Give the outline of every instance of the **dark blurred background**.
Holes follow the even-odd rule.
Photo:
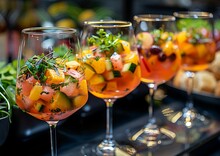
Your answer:
[[[147,0],[82,0],[0,0],[0,45],[1,49],[0,54],[0,60],[4,60],[9,61],[16,59],[17,55],[19,40],[19,36],[20,32],[23,28],[37,26],[65,26],[80,29],[82,25],[83,21],[87,20],[108,19],[116,19],[132,21],[133,16],[136,14],[152,13],[161,14],[171,14],[175,11],[182,10],[187,10],[208,11],[214,13],[216,20],[220,15],[220,0],[155,0],[151,1]]]

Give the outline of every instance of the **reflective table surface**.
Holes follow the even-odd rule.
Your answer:
[[[188,128],[178,125],[172,120],[173,116],[172,111],[179,111],[183,108],[186,96],[182,93],[180,94],[170,88],[166,85],[161,86],[160,89],[165,92],[166,97],[161,101],[155,101],[155,115],[159,124],[160,124],[165,128],[172,131],[175,136],[175,141],[166,144],[160,145],[156,148],[148,148],[143,144],[129,141],[128,136],[129,129],[140,128],[147,122],[148,116],[148,104],[146,100],[147,88],[141,84],[136,90],[123,99],[118,99],[113,107],[113,113],[114,117],[113,123],[115,140],[122,144],[128,144],[135,147],[137,151],[136,156],[157,156],[161,155],[165,156],[186,155],[208,155],[212,156],[219,155],[218,146],[220,142],[220,114],[219,112],[220,106],[201,101],[195,101],[195,106],[198,111],[208,116],[210,120],[209,124],[207,126],[198,129]],[[97,140],[101,142],[105,134],[105,105],[103,101],[91,95],[87,105],[83,107],[80,111],[74,114],[69,118],[63,121],[58,125],[57,130],[58,156],[80,156],[82,152],[80,152],[82,145]],[[2,156],[11,155],[15,153],[19,155],[28,156],[50,156],[50,149],[49,130],[46,124],[27,115],[19,110],[15,110],[12,123],[11,122],[10,132],[7,141],[0,148],[0,155]],[[127,156],[126,154],[122,154],[122,156]]]

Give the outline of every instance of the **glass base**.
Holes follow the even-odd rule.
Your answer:
[[[210,124],[210,119],[206,116],[199,113],[194,109],[193,108],[191,109],[184,108],[182,112],[176,112],[174,116],[173,116],[171,120],[172,120],[173,123],[177,123],[179,125],[183,125],[188,128],[199,128],[204,127]]]
[[[147,125],[141,128],[136,128],[127,130],[128,137],[130,141],[135,145],[133,146],[140,148],[143,146],[143,148],[154,148],[159,145],[166,145],[170,144],[174,142],[176,136],[175,133],[165,128],[161,127],[159,127],[155,124],[147,124]]]
[[[128,145],[120,145],[114,141],[110,142],[110,143],[104,140],[104,141],[100,142],[102,143],[93,142],[86,144],[81,148],[81,152],[83,156],[123,156],[130,156],[135,155],[136,151],[134,148]]]

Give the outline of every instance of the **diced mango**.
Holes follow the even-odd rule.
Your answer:
[[[117,90],[117,82],[113,81],[109,81],[111,82],[107,82],[106,89],[108,91],[113,91]]]
[[[55,70],[51,69],[47,69],[46,74],[47,79],[46,82],[50,84],[58,84],[62,82],[64,82],[65,78],[65,76],[62,70],[58,69],[58,74]]]
[[[68,70],[69,69],[76,69],[81,65],[76,61],[68,61],[70,62],[66,62],[65,64]]]
[[[133,63],[137,65],[139,61],[138,54],[136,53],[129,53],[131,54],[127,54],[123,59],[124,62],[127,63]]]
[[[130,43],[126,41],[122,40],[118,41],[121,43],[123,47],[123,51],[121,52],[128,54],[126,53],[130,53]]]
[[[197,54],[198,52],[198,57],[201,58],[205,56],[208,50],[207,49],[205,45],[203,44],[198,44],[197,46],[196,44]]]
[[[184,41],[185,43],[188,37],[187,36],[187,32],[185,31],[183,31],[179,33],[178,32],[177,39],[178,44],[182,44]]]
[[[164,53],[168,56],[172,54],[174,50],[174,45],[172,41],[169,41],[165,43],[163,47],[163,49]]]
[[[79,108],[86,104],[86,103],[88,99],[88,95],[80,95],[76,97],[73,99],[73,104],[74,108]]]
[[[90,79],[95,73],[94,69],[89,65],[86,65],[85,63],[84,67],[85,67],[84,71],[84,75],[86,80],[90,80]]]
[[[35,101],[39,99],[41,94],[43,90],[43,87],[38,83],[36,83],[34,87],[32,89],[29,96],[29,99]]]
[[[87,95],[88,93],[87,81],[86,80],[82,80],[79,84],[79,93],[82,95]]]
[[[53,97],[53,101],[50,105],[50,110],[53,112],[57,112],[70,110],[72,106],[70,101],[68,97],[63,93],[59,91],[57,91],[55,95]]]
[[[184,44],[180,45],[180,48],[182,53],[187,55],[191,55],[196,54],[196,49],[194,45],[190,43],[182,43]]]
[[[91,66],[93,67],[97,74],[102,74],[105,70],[105,58],[103,57],[98,59],[93,59],[90,63]]]
[[[89,84],[91,85],[95,85],[100,84],[105,82],[104,77],[102,75],[96,74],[89,80]]]

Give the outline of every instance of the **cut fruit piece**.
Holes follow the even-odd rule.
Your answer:
[[[118,77],[121,77],[121,75],[120,71],[114,70],[113,71],[109,71],[104,73],[103,75],[106,80],[111,80]]]
[[[138,54],[134,52],[131,53],[126,55],[123,59],[124,62],[127,63],[133,63],[137,65],[139,62]]]
[[[51,84],[58,84],[64,81],[65,77],[65,76],[62,70],[59,69],[56,71],[52,69],[47,69],[46,74],[45,74],[47,78],[46,83]]]
[[[113,69],[112,63],[110,59],[106,59],[105,62],[106,71],[109,71]]]
[[[84,65],[85,69],[84,70],[84,75],[86,80],[90,80],[90,79],[95,73],[94,69],[89,65],[85,64]]]
[[[146,32],[142,32],[138,33],[136,37],[139,42],[140,40],[142,48],[144,49],[148,49],[153,45],[154,41],[153,37],[150,33]]]
[[[68,97],[63,93],[59,91],[57,91],[53,97],[53,101],[50,105],[50,108],[51,112],[57,112],[70,110],[72,106],[71,107],[71,103]]]
[[[95,85],[100,84],[105,82],[104,77],[102,75],[96,74],[89,80],[90,85]]]
[[[40,99],[45,100],[43,101],[50,102],[51,101],[54,93],[55,92],[54,89],[50,88],[52,87],[47,86],[43,86],[43,90],[40,96]]]
[[[36,102],[33,106],[33,107],[30,112],[33,113],[38,113],[43,111],[44,106],[44,102],[40,100]]]
[[[122,72],[126,72],[129,71],[133,73],[134,73],[135,69],[136,69],[137,65],[133,63],[128,63],[124,64],[122,71]]]
[[[88,99],[88,95],[80,95],[76,97],[73,99],[73,105],[75,109],[79,108],[85,105]]]
[[[29,99],[35,101],[39,99],[41,94],[43,90],[43,87],[38,83],[36,83],[34,87],[32,89],[29,96]]]
[[[125,54],[130,53],[130,43],[126,41],[122,40],[120,40],[118,45],[117,46],[119,53],[127,53]]]
[[[76,61],[68,61],[70,62],[66,62],[66,68],[69,69],[76,69],[81,65]]]
[[[90,64],[96,72],[98,74],[102,74],[105,70],[105,57],[104,57],[97,59],[93,59],[90,63]]]
[[[114,71],[115,70],[121,70],[123,66],[123,64],[122,60],[121,55],[117,54],[119,53],[114,52],[110,58],[110,59],[112,63]]]
[[[79,93],[79,91],[77,87],[77,83],[70,82],[72,83],[67,83],[69,84],[61,87],[60,86],[60,91],[67,95],[67,96],[72,97],[77,96]]]
[[[82,80],[79,84],[79,94],[84,95],[88,95],[87,81],[86,80]]]

